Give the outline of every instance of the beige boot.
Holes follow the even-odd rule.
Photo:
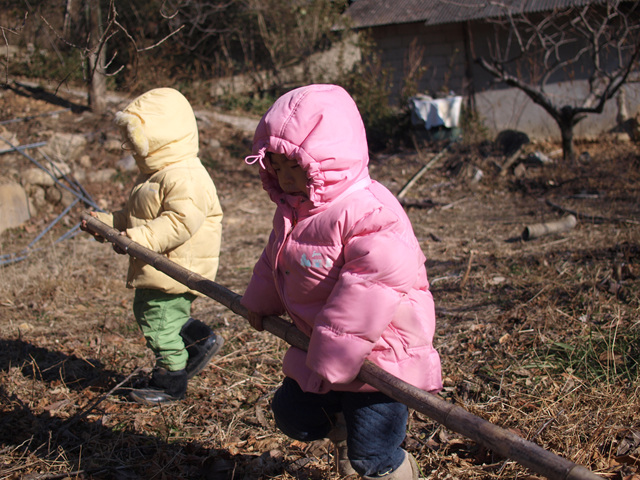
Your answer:
[[[357,472],[352,467],[348,457],[347,444],[347,433],[346,424],[342,413],[337,413],[335,419],[334,424],[327,436],[330,439],[334,446],[334,458],[338,474],[343,478],[353,475],[357,475]]]
[[[349,477],[353,475],[356,476],[357,472],[353,468],[348,457],[347,444],[346,440],[342,441],[334,444],[334,457],[336,464],[337,472],[340,478],[344,478]]]
[[[366,476],[362,477],[362,480],[373,480],[377,479],[392,480],[419,480],[419,468],[415,459],[411,454],[405,451],[405,459],[399,467],[393,471],[379,477],[374,477]]]

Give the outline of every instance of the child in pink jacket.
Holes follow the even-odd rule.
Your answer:
[[[306,442],[329,436],[349,456],[338,460],[345,474],[355,471],[364,478],[417,479],[416,461],[401,448],[408,418],[408,408],[355,378],[367,358],[388,372],[413,385],[431,392],[441,389],[440,359],[432,344],[435,327],[434,305],[424,264],[425,259],[406,213],[390,191],[368,176],[368,148],[364,126],[355,102],[343,88],[333,85],[311,85],[293,90],[279,98],[261,119],[254,136],[253,153],[245,161],[259,164],[263,186],[276,206],[271,236],[256,266],[241,303],[250,311],[250,324],[262,331],[261,316],[287,313],[298,328],[311,338],[308,353],[291,346],[283,360],[285,380],[273,398],[272,408],[277,426],[288,436]]]

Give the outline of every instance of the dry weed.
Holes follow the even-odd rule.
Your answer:
[[[430,208],[407,208],[425,253],[438,315],[436,344],[442,356],[445,387],[441,396],[611,480],[636,480],[640,474],[640,225],[640,156],[636,145],[599,142],[582,146],[592,157],[592,163],[527,169],[524,176],[499,175],[500,156],[468,148],[453,151],[410,190],[408,200],[431,200]],[[152,409],[129,403],[121,393],[154,364],[134,323],[131,310],[132,293],[124,288],[127,259],[83,234],[55,245],[51,240],[78,220],[78,209],[44,241],[45,247],[19,262],[0,268],[0,440],[0,478],[149,479],[197,478],[216,479],[336,479],[327,442],[306,444],[288,439],[276,430],[269,408],[269,399],[281,380],[280,360],[287,346],[274,336],[253,331],[245,321],[207,298],[196,301],[193,312],[226,338],[225,346],[208,369],[190,382],[186,400]],[[200,133],[222,141],[222,149],[204,149],[201,155],[211,171],[225,209],[222,261],[217,281],[241,294],[269,233],[272,208],[259,183],[256,170],[243,164],[240,152],[246,151],[246,136],[212,124]],[[537,479],[531,472],[413,411],[406,441],[428,479]],[[413,151],[375,156],[371,174],[396,193],[425,162]],[[520,237],[524,225],[557,218],[560,214],[545,200],[583,214],[576,229],[525,243]],[[44,216],[0,235],[1,253],[20,251],[52,218]],[[90,192],[117,209],[128,186],[87,184]],[[56,121],[55,128],[79,128],[72,113]],[[102,119],[85,120],[82,127],[102,132]],[[92,145],[103,163],[116,160],[101,157],[100,145]],[[485,175],[477,182],[477,169]]]

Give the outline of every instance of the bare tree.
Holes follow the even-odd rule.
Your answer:
[[[108,42],[116,35],[121,34],[126,38],[133,52],[132,61],[130,67],[135,71],[138,60],[138,55],[142,52],[152,50],[180,31],[184,26],[179,26],[163,38],[148,46],[144,47],[139,46],[136,40],[122,24],[117,20],[118,14],[114,0],[109,1],[106,19],[103,18],[104,13],[101,8],[99,0],[82,0],[86,17],[86,43],[83,48],[87,59],[87,72],[88,100],[90,108],[96,113],[103,113],[106,106],[107,77],[116,75],[123,69],[122,65],[109,72],[109,69],[117,55],[117,51],[113,51],[109,60],[106,55]]]
[[[57,36],[61,42],[71,48],[81,52],[85,65],[85,79],[87,87],[88,105],[94,113],[103,113],[106,107],[107,78],[115,76],[125,68],[125,64],[115,62],[119,53],[117,48],[107,48],[115,42],[116,36],[122,37],[125,41],[119,40],[119,45],[127,45],[132,54],[126,64],[134,76],[137,69],[138,57],[140,53],[154,49],[183,28],[180,26],[151,45],[141,47],[130,32],[118,19],[118,12],[114,0],[109,0],[107,7],[103,9],[99,0],[66,0],[65,5],[66,9],[64,21],[60,32],[45,18],[41,19]]]
[[[543,16],[507,14],[494,22],[496,35],[490,45],[490,55],[479,57],[475,60],[498,80],[523,91],[535,103],[542,107],[557,122],[561,135],[564,160],[574,159],[573,128],[588,115],[602,113],[606,102],[613,97],[630,78],[631,73],[637,69],[640,56],[640,1],[609,0],[578,7],[572,7]],[[589,87],[585,95],[571,99],[566,96],[555,98],[549,92],[548,86],[559,80],[561,74],[572,79],[584,79]]]
[[[64,44],[74,49],[80,50],[84,58],[88,101],[89,108],[96,113],[104,113],[106,108],[107,76],[117,74],[121,67],[111,74],[107,73],[106,50],[107,41],[115,34],[119,27],[126,33],[125,29],[120,26],[116,20],[117,14],[113,0],[110,0],[106,23],[103,20],[103,13],[101,9],[99,0],[66,0],[64,21],[61,32],[57,32],[55,28],[46,18],[41,18]]]
[[[0,32],[2,39],[2,44],[0,47],[5,49],[4,62],[3,60],[4,74],[5,79],[4,83],[7,84],[9,77],[9,68],[11,55],[10,48],[10,43],[7,35],[20,35],[20,33],[24,27],[28,16],[25,12],[25,15],[21,25],[12,27],[5,27],[0,25]]]
[[[331,30],[346,5],[346,0],[221,0],[204,2],[181,0],[167,0],[167,8],[172,8],[176,13],[173,19],[173,25],[184,24],[189,25],[179,36],[177,40],[191,58],[197,58],[207,66],[218,70],[210,73],[222,76],[237,73],[254,73],[264,69],[272,72],[276,83],[283,70],[293,65],[303,65],[310,55],[330,45],[333,35],[339,35]],[[258,88],[267,88],[261,81],[256,78]]]
[[[54,32],[57,42],[50,42],[49,48],[55,44],[62,47],[58,57],[62,68],[56,70],[56,75],[63,75],[60,84],[77,72],[77,55],[64,55],[80,53],[89,106],[95,112],[102,112],[106,106],[106,85],[125,79],[132,83],[136,78],[143,53],[156,47],[162,59],[149,59],[165,75],[206,78],[227,76],[246,72],[254,79],[257,90],[284,88],[291,79],[282,73],[289,68],[299,77],[311,71],[310,55],[328,48],[341,33],[332,29],[347,4],[347,0],[149,0],[133,2],[126,6],[114,0],[57,0],[44,3],[48,9],[31,17],[46,25],[48,32]],[[32,12],[33,8],[28,5],[24,8]]]
[[[243,37],[243,28],[247,23],[240,20],[244,17],[244,1],[238,0],[223,0],[203,2],[184,0],[165,0],[164,5],[164,10],[171,13],[171,25],[175,27],[185,25],[187,26],[176,39],[179,46],[189,56],[209,65],[224,63],[232,65],[237,57],[235,45],[236,40]],[[246,60],[246,48],[240,47],[245,53]]]

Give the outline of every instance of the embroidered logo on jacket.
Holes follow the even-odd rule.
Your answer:
[[[316,268],[320,268],[324,267],[329,268],[333,266],[333,261],[330,257],[325,256],[319,252],[313,251],[312,255],[310,260],[304,252],[300,259],[300,264],[304,267],[309,268],[313,267]]]

